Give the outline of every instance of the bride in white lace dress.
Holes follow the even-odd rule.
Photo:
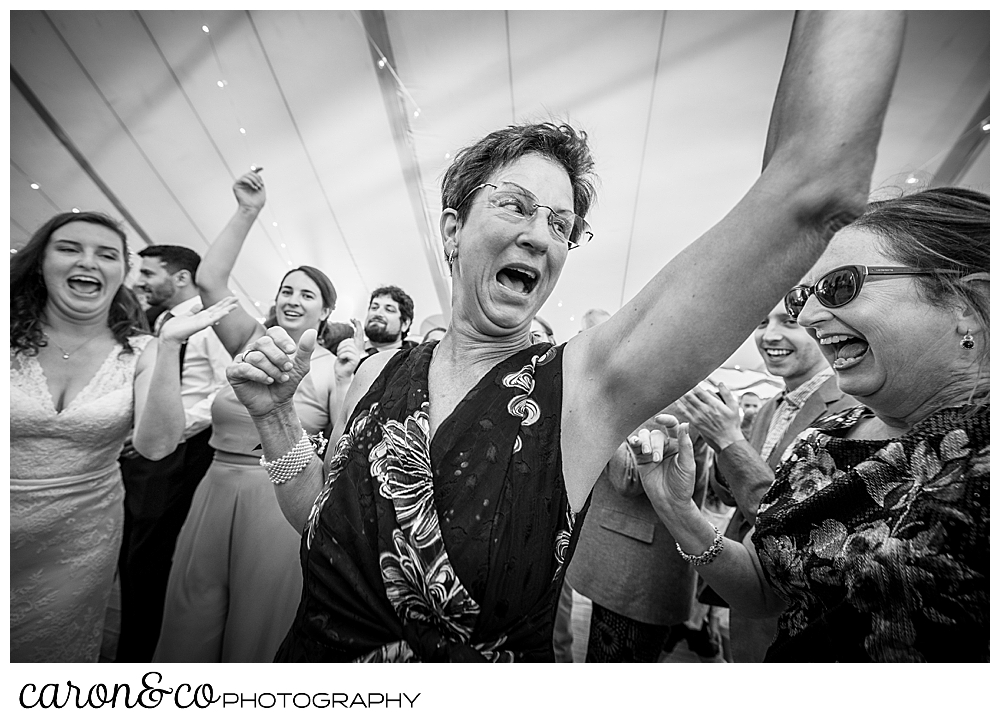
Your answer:
[[[11,437],[10,456],[11,662],[96,662],[121,539],[123,490],[117,459],[134,424],[133,445],[143,456],[158,459],[173,451],[184,430],[184,417],[179,388],[181,343],[191,334],[213,323],[235,307],[236,299],[229,298],[193,317],[178,317],[165,324],[157,340],[139,330],[141,309],[123,284],[129,266],[125,235],[115,220],[98,213],[62,213],[45,223],[11,262],[10,374]]]

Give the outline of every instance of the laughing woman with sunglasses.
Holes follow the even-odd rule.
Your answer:
[[[730,215],[658,273],[617,315],[560,346],[531,340],[531,323],[555,287],[570,252],[593,235],[584,217],[594,200],[591,155],[584,135],[565,125],[543,124],[511,127],[492,133],[458,153],[443,178],[440,232],[453,279],[452,316],[444,338],[400,352],[378,354],[361,366],[345,401],[340,436],[325,476],[286,400],[307,368],[313,334],[294,344],[278,330],[255,342],[257,352],[229,369],[229,379],[256,422],[284,514],[303,535],[304,598],[277,658],[283,661],[553,661],[552,629],[575,517],[609,458],[632,430],[707,375],[736,349],[774,300],[811,266],[834,231],[861,213],[902,36],[902,16],[895,13],[797,14],[766,147],[764,174]],[[284,370],[291,380],[267,383]]]
[[[794,287],[785,297],[786,310],[813,334],[835,371],[840,388],[863,405],[826,418],[791,447],[759,507],[755,531],[740,543],[722,539],[691,502],[691,450],[686,427],[663,417],[681,447],[676,459],[640,466],[643,482],[661,518],[706,580],[736,608],[763,615],[781,613],[778,632],[764,661],[881,662],[988,662],[989,645],[989,197],[958,188],[941,188],[871,205],[862,217],[840,232],[806,278],[813,283]],[[659,432],[635,440],[658,450],[665,439]],[[746,486],[756,482],[745,475],[729,482]]]

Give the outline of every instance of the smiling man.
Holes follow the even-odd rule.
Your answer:
[[[755,342],[769,372],[784,379],[785,389],[762,405],[756,414],[746,440],[741,433],[736,402],[731,399],[731,407],[712,395],[702,395],[702,412],[718,426],[693,422],[706,436],[717,452],[713,474],[712,488],[726,504],[737,507],[724,535],[740,542],[753,526],[760,501],[768,488],[784,451],[800,433],[824,416],[856,406],[858,401],[840,391],[832,369],[812,335],[787,314],[783,303],[778,303],[754,331]],[[761,662],[777,628],[777,618],[752,619],[730,612],[730,638],[734,662]],[[702,593],[700,600],[718,602],[711,593]]]
[[[416,346],[414,342],[406,341],[406,335],[412,323],[414,312],[413,300],[407,293],[397,286],[383,286],[372,292],[364,329],[367,341],[365,352],[366,356],[382,351],[405,348]]]

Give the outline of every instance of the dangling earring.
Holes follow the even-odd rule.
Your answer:
[[[971,330],[967,330],[967,333],[963,337],[961,341],[961,346],[965,349],[973,349],[975,346],[975,340],[971,334]]]
[[[453,272],[454,261],[457,255],[457,250],[454,250],[448,254],[446,258],[449,266],[449,270]]]

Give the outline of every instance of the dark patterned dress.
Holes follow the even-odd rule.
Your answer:
[[[488,372],[440,425],[431,444],[428,438],[428,372],[435,341],[396,354],[356,407],[332,459],[330,473],[307,522],[302,541],[303,594],[293,626],[277,654],[277,661],[552,661],[552,626],[573,524],[562,474],[560,431],[562,392],[562,347],[540,344],[512,355]]]
[[[773,588],[788,603],[765,661],[863,662],[986,662],[989,658],[989,406],[942,409],[924,420],[902,438],[875,441],[845,439],[850,429],[871,411],[862,406],[830,417],[805,434],[779,468],[776,481],[762,501],[753,538],[764,572]]]

